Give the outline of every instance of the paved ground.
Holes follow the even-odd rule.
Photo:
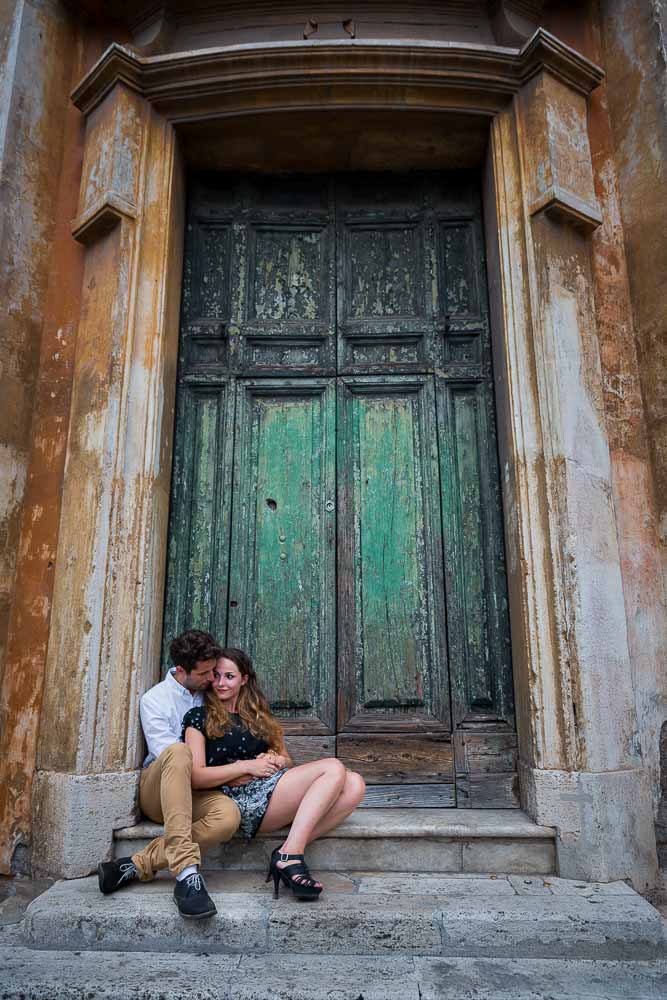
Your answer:
[[[45,892],[55,881],[51,879],[32,879],[22,876],[11,877],[0,876],[0,928],[11,926],[20,922],[27,907],[33,899]]]
[[[37,952],[17,948],[0,954],[2,1000],[407,1000],[639,1000],[665,1000],[667,996],[667,961],[631,963],[596,961],[472,959],[449,959],[414,957],[266,956],[246,955],[234,956]]]

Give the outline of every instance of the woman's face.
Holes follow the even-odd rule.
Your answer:
[[[239,693],[248,678],[242,675],[234,661],[221,657],[217,662],[214,670],[212,687],[215,694],[224,704],[227,711],[235,712]]]

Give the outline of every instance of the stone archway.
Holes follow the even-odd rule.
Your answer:
[[[419,44],[262,45],[142,59],[114,44],[75,91],[73,99],[88,119],[79,215],[72,231],[87,249],[68,459],[44,710],[51,722],[40,749],[36,859],[41,868],[71,875],[86,872],[114,825],[123,825],[132,806],[139,753],[137,698],[155,680],[164,569],[183,222],[184,163],[200,129],[224,130],[249,115],[412,111],[488,125],[489,142],[484,166],[487,228],[514,656],[524,805],[538,822],[558,826],[561,872],[579,877],[649,879],[656,852],[631,818],[651,808],[640,760],[631,747],[635,725],[615,524],[608,486],[609,456],[600,399],[600,376],[586,234],[598,224],[586,123],[586,96],[602,77],[598,68],[541,30],[522,50]],[[92,814],[90,830],[78,837],[75,820],[81,808]],[[61,680],[64,663],[72,671],[65,686]]]

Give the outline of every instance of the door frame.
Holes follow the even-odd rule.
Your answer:
[[[75,366],[65,488],[55,583],[43,709],[50,725],[41,745],[36,804],[41,815],[84,773],[111,772],[132,799],[141,749],[137,700],[158,674],[170,475],[184,217],[184,180],[189,124],[215,121],[223,131],[236,116],[379,109],[409,114],[412,109],[489,125],[484,171],[485,217],[514,670],[524,806],[536,820],[560,826],[559,853],[563,872],[646,870],[652,863],[647,846],[632,839],[637,811],[651,812],[645,771],[634,749],[637,720],[629,656],[605,420],[590,400],[603,397],[590,266],[590,234],[599,224],[587,125],[587,99],[604,74],[591,62],[541,29],[522,49],[417,43],[264,44],[146,58],[113,44],[74,91],[73,100],[87,118],[80,204],[72,235],[85,246],[81,320]],[[594,860],[582,822],[602,831],[604,864]],[[592,433],[594,452],[578,452],[577,419]],[[93,350],[99,330],[107,331],[113,364]],[[575,571],[592,544],[598,556],[584,574]],[[66,715],[58,701],[64,685],[69,693]],[[613,793],[616,822],[604,812]],[[97,392],[91,401],[91,372],[97,375]],[[589,805],[570,805],[581,791]]]

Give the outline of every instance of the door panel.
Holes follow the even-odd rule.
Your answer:
[[[360,808],[453,808],[458,804],[455,795],[454,785],[449,782],[439,784],[427,784],[367,785],[365,796]]]
[[[313,734],[334,732],[335,597],[335,382],[305,379],[291,382],[238,380],[228,643],[245,648],[261,667],[263,688],[278,715],[284,720],[286,731]]]
[[[441,353],[441,324],[435,315],[436,270],[434,217],[429,208],[428,189],[420,177],[410,184],[389,175],[355,175],[338,180],[336,187],[338,300],[338,370],[343,373],[429,371],[439,362]]]
[[[210,371],[212,366],[247,375],[335,374],[336,353],[335,324],[335,235],[332,184],[329,178],[249,178],[225,177],[221,179],[198,179],[193,186],[191,211],[187,234],[180,364],[192,370]]]
[[[504,572],[504,556],[498,497],[493,492],[498,485],[494,442],[489,418],[492,401],[490,387],[482,383],[457,383],[438,378],[436,382],[439,424],[443,526],[448,623],[448,643],[451,667],[452,707],[455,725],[513,725],[509,637]]]
[[[233,431],[235,383],[226,381],[220,384],[184,384],[179,391],[169,539],[167,583],[164,624],[164,659],[168,661],[168,646],[172,638],[186,628],[197,627],[211,629],[218,635],[224,635],[226,625]]]
[[[350,377],[339,382],[339,714],[338,731],[409,731],[450,729],[443,590],[442,545],[438,504],[438,474],[433,379],[429,376]]]
[[[368,784],[434,784],[444,782],[452,784],[453,780],[453,754],[451,740],[443,740],[443,733],[402,734],[399,740],[392,734],[377,734],[369,735],[339,735],[337,743],[338,756],[348,767],[361,773]]]

